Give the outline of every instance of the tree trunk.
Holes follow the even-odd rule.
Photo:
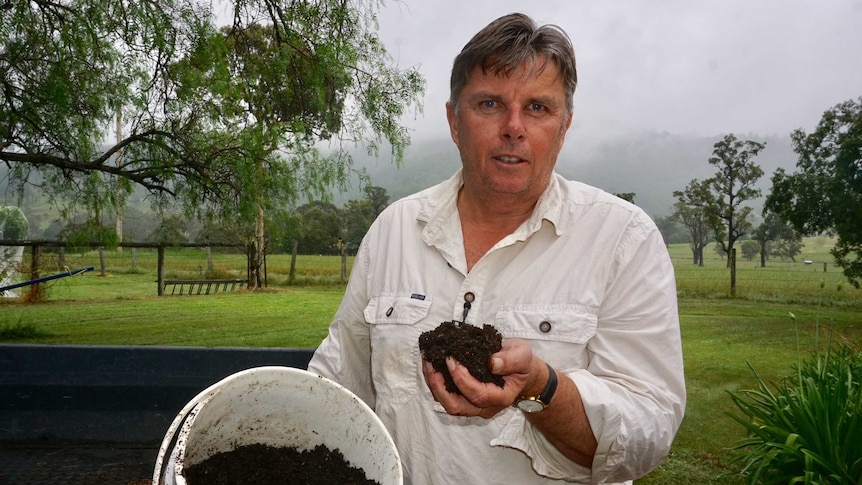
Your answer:
[[[40,245],[33,245],[31,249],[31,256],[30,279],[35,280],[40,278],[40,263],[42,248]],[[29,303],[34,303],[42,300],[42,283],[35,283],[30,286],[26,300]]]
[[[736,248],[731,249],[729,257],[731,273],[731,297],[736,298],[736,292],[737,288],[736,283]]]
[[[106,276],[106,264],[104,251],[104,247],[100,246],[98,249],[100,265],[100,276]]]
[[[263,287],[262,267],[263,265],[263,256],[265,249],[264,216],[264,210],[262,205],[258,204],[257,208],[258,212],[255,221],[255,235],[252,244],[252,250],[250,256],[250,275],[248,283],[250,289]]]
[[[340,248],[341,256],[341,278],[343,282],[347,277],[347,244],[343,243]]]
[[[296,264],[298,249],[299,240],[294,238],[292,247],[291,260],[289,274],[289,281],[293,281],[295,277]]]
[[[115,227],[118,245],[115,251],[122,252],[124,207],[124,194],[119,177],[116,184],[116,223]],[[118,106],[117,110],[116,125],[116,138],[118,143],[123,140],[122,119],[122,107]],[[116,167],[122,168],[123,150],[121,147],[116,154]]]
[[[165,248],[162,244],[158,247],[157,260],[157,266],[158,296],[162,296],[164,294],[165,278]]]

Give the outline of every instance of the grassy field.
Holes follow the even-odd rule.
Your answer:
[[[669,459],[656,471],[637,484],[744,483],[737,473],[732,446],[743,437],[744,430],[725,415],[735,410],[726,391],[755,387],[754,368],[765,381],[775,382],[790,373],[794,364],[817,348],[824,348],[830,338],[862,345],[862,292],[847,284],[828,256],[829,239],[806,240],[806,252],[795,262],[769,261],[766,269],[747,261],[738,263],[738,298],[729,299],[729,273],[720,257],[711,254],[703,268],[691,265],[689,249],[683,245],[670,247],[677,274],[689,403],[686,416]],[[322,339],[343,293],[339,257],[301,256],[297,262],[297,277],[291,285],[287,281],[289,256],[271,255],[267,262],[270,286],[264,290],[195,296],[156,296],[155,253],[139,250],[134,255],[130,250],[106,253],[106,274],[101,276],[98,253],[69,254],[62,265],[56,255],[42,264],[42,276],[93,265],[96,269],[83,275],[58,279],[47,284],[45,303],[21,304],[12,299],[0,301],[0,343],[218,346],[250,346],[315,347]],[[211,269],[202,250],[180,249],[167,251],[167,278],[245,277],[244,255],[214,254]]]

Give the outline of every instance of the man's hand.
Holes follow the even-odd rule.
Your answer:
[[[491,356],[489,364],[492,373],[504,377],[504,387],[501,388],[495,384],[482,382],[473,377],[467,368],[452,358],[447,358],[447,366],[452,379],[462,394],[449,393],[445,388],[443,374],[434,371],[430,363],[423,361],[423,372],[426,382],[434,397],[449,414],[459,416],[480,416],[487,419],[492,417],[502,410],[510,406],[520,395],[538,394],[544,386],[548,377],[545,364],[533,355],[531,347],[524,339],[508,339],[503,341],[501,350]]]

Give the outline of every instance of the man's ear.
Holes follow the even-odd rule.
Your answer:
[[[451,102],[446,102],[446,109],[447,119],[449,124],[450,130],[450,136],[457,147],[459,145],[459,141],[457,123],[457,116],[456,109]]]

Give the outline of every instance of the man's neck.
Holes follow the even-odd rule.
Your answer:
[[[516,230],[520,225],[530,217],[537,201],[528,204],[523,200],[516,200],[517,196],[503,197],[491,201],[466,195],[462,187],[457,202],[464,240],[464,248],[468,271],[472,269],[473,265],[499,241]]]
[[[483,197],[469,192],[462,186],[458,193],[457,206],[461,219],[462,225],[467,224],[478,228],[489,229],[497,228],[507,234],[513,231],[530,217],[539,198],[532,200],[525,200],[522,194],[496,194],[492,197]]]

